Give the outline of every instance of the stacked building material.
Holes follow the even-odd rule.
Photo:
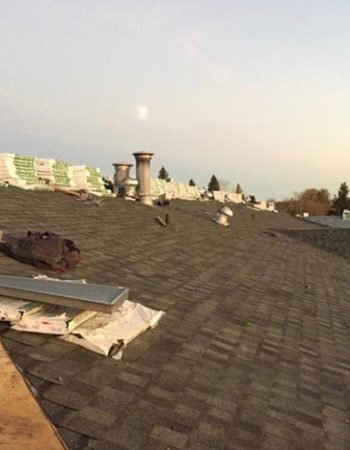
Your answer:
[[[87,178],[87,172],[85,169],[86,165],[74,165],[73,167],[72,165],[72,170],[73,178],[74,182],[78,189],[88,189]]]
[[[45,183],[37,176],[35,165],[35,158],[30,156],[24,156],[7,153],[0,153],[0,183],[7,183],[11,185],[25,189],[46,189]]]
[[[196,200],[200,199],[201,197],[201,189],[197,186],[188,186],[188,193],[189,199]]]
[[[243,203],[243,199],[242,194],[235,193],[223,191],[213,191],[214,200],[219,201],[217,202],[225,203],[226,201],[238,204]]]
[[[44,183],[38,179],[35,169],[34,157],[28,156],[14,155],[14,164],[18,178],[23,181],[25,181],[25,185],[34,186],[39,185]]]
[[[92,193],[99,195],[108,195],[112,193],[105,188],[100,169],[89,166],[83,165],[76,165],[72,167],[72,173],[73,179],[75,184],[78,189],[84,189],[88,190]]]
[[[200,199],[201,195],[201,191],[199,187],[195,186],[190,186],[186,183],[174,182],[166,182],[165,180],[155,179],[151,179],[151,194],[153,198],[157,198],[161,195],[165,194],[171,198],[177,199],[190,200],[196,200]]]
[[[62,161],[55,160],[52,166],[53,181],[56,185],[60,186],[69,187],[76,187],[75,183],[73,179],[73,172],[72,167],[69,163]]]
[[[151,178],[151,195],[153,198],[157,198],[162,195],[167,193],[167,189],[166,186],[167,184],[165,180],[163,180],[156,178]]]
[[[95,168],[90,166],[86,166],[86,169],[88,173],[87,182],[88,182],[89,190],[100,192],[106,192],[106,190],[104,186],[104,182],[103,182],[101,173],[99,168]]]
[[[54,181],[53,168],[55,161],[54,159],[42,158],[35,158],[35,167],[36,173],[39,179],[44,180],[48,180],[52,183]]]
[[[16,168],[14,164],[14,160],[15,154],[9,153],[0,153],[0,182],[3,183],[9,182],[8,183],[17,185],[21,183],[20,182],[18,176],[16,172]]]

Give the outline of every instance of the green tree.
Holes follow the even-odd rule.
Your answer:
[[[337,215],[341,215],[344,209],[350,209],[350,200],[348,196],[349,192],[349,189],[345,181],[343,184],[342,182],[338,191],[338,196],[335,196],[332,202],[331,209],[331,213]]]
[[[189,186],[193,186],[192,187],[196,186],[196,185],[193,179],[190,179],[189,184]]]
[[[215,175],[212,175],[212,176],[208,185],[208,190],[209,192],[218,191],[220,190],[220,186],[218,181]]]
[[[169,175],[169,174],[166,169],[165,169],[163,165],[160,170],[158,175],[158,179],[167,180],[170,178]]]

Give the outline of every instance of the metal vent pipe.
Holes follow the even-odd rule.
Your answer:
[[[151,196],[151,176],[150,163],[151,159],[154,154],[146,151],[137,152],[133,154],[136,160],[136,175],[138,182],[138,194],[140,202],[149,205],[153,204]]]

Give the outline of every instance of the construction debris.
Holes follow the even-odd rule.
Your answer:
[[[40,310],[34,313],[22,317],[11,327],[15,330],[20,331],[59,335],[65,335],[70,332],[83,323],[97,314],[95,311],[82,311],[78,309],[65,307],[54,305],[43,305],[44,307]]]
[[[44,304],[36,302],[30,302],[23,300],[17,300],[10,298],[0,297],[0,321],[13,322],[17,322],[27,317],[32,314],[36,313],[40,311],[44,308]]]
[[[76,308],[49,304],[27,302],[13,298],[0,298],[0,321],[10,321],[13,329],[17,331],[49,334],[63,336],[65,340],[75,343],[102,354],[119,359],[126,345],[147,329],[156,326],[163,315],[164,311],[156,311],[125,299],[119,303],[117,309],[108,314],[89,310],[82,311]],[[50,287],[58,284],[71,290],[72,287],[87,287],[92,285],[84,284],[86,280],[57,280],[49,278],[44,275],[39,275],[38,279],[26,279],[35,282],[41,282]],[[3,284],[0,279],[0,292]],[[40,299],[40,294],[35,294]],[[7,277],[14,279],[18,277]]]
[[[78,327],[71,333],[63,338],[64,340],[75,343],[98,353],[117,359],[121,358],[124,348],[134,339],[149,328],[154,328],[159,322],[161,318],[165,313],[162,311],[156,311],[140,304],[126,300],[120,308],[110,316],[103,314],[99,314]]]
[[[28,231],[26,235],[2,234],[1,238],[4,243],[3,251],[14,258],[22,262],[42,268],[63,272],[77,265],[80,261],[80,251],[72,240],[62,238],[57,234],[49,232],[34,232]]]
[[[92,194],[88,191],[84,190],[80,190],[78,193],[79,196],[78,196],[77,200],[81,201],[87,204],[94,204],[99,207],[102,201],[102,199],[101,198],[97,198]]]
[[[166,227],[167,227],[167,225],[166,221],[165,221],[159,216],[158,215],[155,219],[161,226]]]
[[[163,194],[159,196],[158,199],[155,200],[155,205],[162,207],[167,206],[170,204],[170,200],[167,194]]]

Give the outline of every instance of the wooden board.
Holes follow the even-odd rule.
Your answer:
[[[17,369],[7,354],[0,341],[0,450],[41,450],[45,449],[56,450],[66,450],[65,446],[37,403]]]

